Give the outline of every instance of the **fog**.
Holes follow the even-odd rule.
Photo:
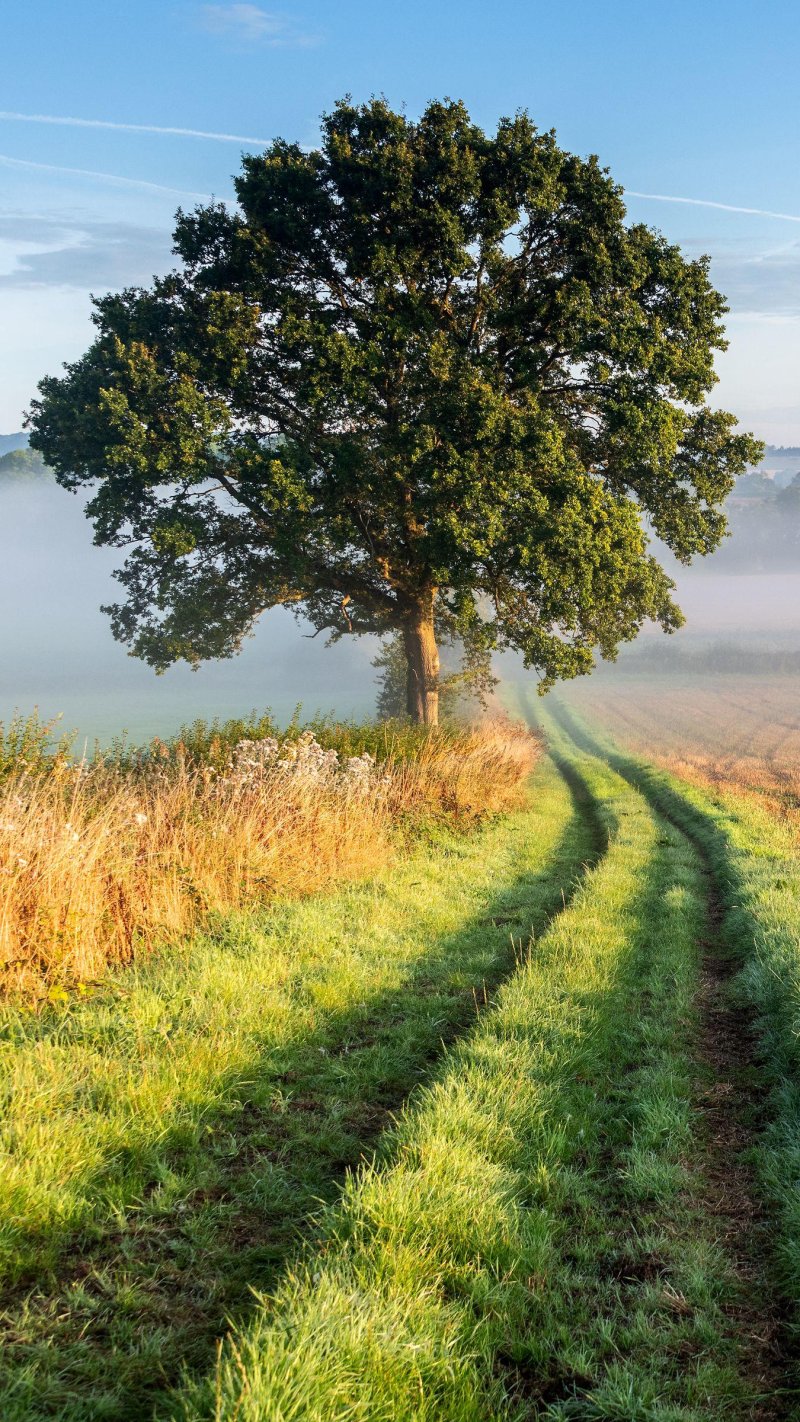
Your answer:
[[[677,584],[677,599],[687,619],[686,625],[669,640],[676,646],[684,645],[691,639],[702,637],[737,641],[753,646],[764,644],[783,645],[788,641],[800,649],[800,571],[789,570],[773,572],[757,571],[734,574],[715,570],[713,554],[702,566],[670,571]]]
[[[348,639],[326,649],[324,636],[311,640],[292,614],[280,609],[265,615],[237,658],[205,664],[196,672],[182,664],[159,676],[115,642],[100,604],[122,600],[123,591],[111,576],[122,555],[93,545],[91,526],[83,512],[83,498],[66,492],[49,479],[9,481],[0,487],[0,721],[6,721],[16,709],[28,714],[36,706],[45,719],[62,714],[64,728],[77,731],[79,739],[106,741],[125,730],[135,742],[176,731],[182,723],[197,717],[228,717],[270,707],[280,720],[288,720],[299,701],[305,715],[330,710],[341,716],[364,716],[375,710],[376,673],[370,664],[378,645],[372,638]]]
[[[371,662],[379,645],[371,638],[348,638],[331,647],[282,609],[265,615],[237,658],[204,664],[196,673],[183,664],[159,676],[115,642],[100,604],[120,600],[122,590],[111,576],[121,554],[93,546],[91,526],[83,514],[83,497],[68,494],[48,478],[0,483],[0,590],[3,612],[0,628],[0,721],[37,707],[44,719],[61,715],[64,729],[77,731],[79,740],[106,742],[124,731],[136,742],[171,733],[193,718],[229,717],[268,707],[284,722],[300,702],[306,717],[320,710],[357,718],[373,713],[377,686]],[[729,554],[719,554],[685,570],[663,550],[659,551],[678,585],[678,598],[688,625],[669,639],[656,628],[646,628],[634,644],[623,649],[617,664],[599,668],[600,677],[737,670],[764,670],[763,653],[776,653],[775,670],[793,669],[785,654],[800,653],[800,566],[764,570],[764,541],[758,559],[749,555],[746,529],[732,539],[741,571],[728,572]],[[518,658],[500,658],[499,670],[511,676],[524,675]]]

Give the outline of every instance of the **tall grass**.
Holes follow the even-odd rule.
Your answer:
[[[64,981],[92,981],[111,963],[128,962],[137,950],[191,933],[210,916],[287,895],[310,893],[338,879],[362,876],[389,860],[399,840],[437,818],[466,823],[514,804],[537,754],[537,743],[522,729],[504,721],[434,735],[319,724],[311,731],[294,726],[281,736],[268,719],[220,727],[197,725],[172,742],[155,742],[143,752],[119,746],[110,753],[74,763],[63,745],[49,753],[44,745],[47,729],[18,722],[2,740],[5,775],[0,788],[0,983],[26,992],[57,991]]]

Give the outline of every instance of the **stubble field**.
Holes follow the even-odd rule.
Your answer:
[[[591,721],[603,725],[625,747],[681,775],[764,794],[791,807],[800,803],[800,679],[792,676],[753,676],[680,679],[672,677],[647,678],[621,675],[594,678],[571,684],[562,698]]]

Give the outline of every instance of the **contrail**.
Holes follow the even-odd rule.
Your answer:
[[[800,223],[800,216],[775,211],[735,205],[708,200],[651,193],[638,192],[630,189],[624,189],[624,196],[661,202],[696,206],[775,219],[797,223]]]
[[[85,118],[24,113],[13,111],[0,111],[0,120],[4,120],[128,132],[135,132],[184,137],[223,142],[252,144],[258,146],[267,146],[271,140],[265,138],[232,134],[181,127],[137,124]],[[712,200],[643,192],[625,188],[625,196],[644,200],[700,207],[791,222],[800,224],[800,215],[724,203]],[[118,183],[201,198],[209,195],[171,188],[143,180],[128,179],[92,171],[13,159],[0,155],[0,163],[83,175]]]
[[[91,178],[118,185],[159,192],[177,196],[197,198],[208,201],[212,198],[210,194],[166,186],[146,180],[119,176],[108,173],[14,158],[0,153],[0,164],[7,167],[37,170]]]
[[[54,116],[38,114],[27,114],[14,111],[0,111],[0,120],[14,121],[76,127],[177,136],[231,143],[241,143],[267,147],[270,139],[193,129],[189,128],[127,123],[65,116]]]
[[[248,138],[243,134],[214,134],[203,128],[164,128],[157,124],[115,124],[106,118],[69,118],[56,114],[17,114],[9,109],[0,109],[0,118],[12,119],[21,124],[60,124],[68,128],[113,128],[124,134],[170,134],[179,138],[210,138],[218,144],[253,144],[260,148],[265,148],[270,143],[270,138]]]

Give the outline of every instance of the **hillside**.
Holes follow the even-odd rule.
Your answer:
[[[24,449],[28,447],[28,436],[23,432],[19,432],[5,435],[0,435],[0,456],[4,455],[12,451]]]

